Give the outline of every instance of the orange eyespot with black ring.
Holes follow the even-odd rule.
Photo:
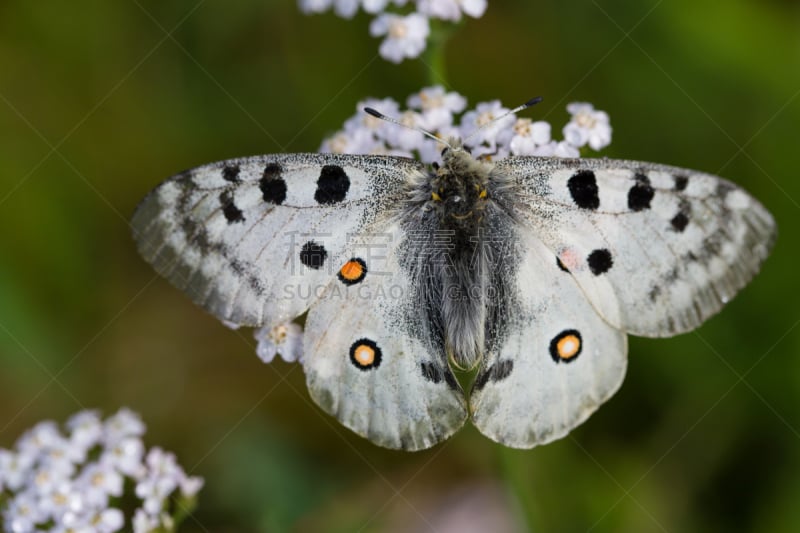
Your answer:
[[[352,344],[349,353],[351,363],[360,370],[365,371],[379,367],[382,359],[382,351],[375,342],[368,339],[362,338]]]
[[[339,280],[346,285],[353,285],[363,281],[367,272],[367,267],[365,261],[359,258],[352,258],[343,265],[337,275]]]
[[[550,355],[556,363],[562,362],[569,363],[576,359],[582,350],[582,339],[579,331],[573,329],[568,330],[564,330],[552,339],[549,347]]]

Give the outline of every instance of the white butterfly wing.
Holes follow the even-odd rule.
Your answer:
[[[403,235],[398,222],[376,235],[364,236],[366,240],[384,237],[386,246],[376,249],[376,242],[358,243],[352,254],[351,263],[327,287],[321,298],[309,311],[304,338],[304,367],[311,396],[325,411],[339,419],[343,425],[381,446],[412,451],[427,448],[449,437],[463,425],[467,417],[464,394],[447,364],[443,344],[425,333],[429,326],[414,304],[416,288],[408,276],[408,268],[400,268],[398,250],[403,244]]]
[[[511,177],[522,192],[520,214],[553,253],[553,260],[573,275],[586,296],[609,324],[633,334],[645,336],[668,336],[691,330],[715,313],[754,276],[771,249],[776,233],[774,220],[764,207],[740,188],[718,177],[689,170],[641,162],[593,159],[509,158],[499,161],[495,171]]]
[[[504,331],[486,353],[472,390],[470,401],[473,423],[488,437],[507,446],[525,448],[547,443],[562,437],[582,422],[616,391],[623,379],[626,367],[627,338],[625,334],[607,324],[595,311],[571,276],[557,267],[552,252],[524,227],[518,230],[521,255],[513,286],[515,295],[500,318]]]
[[[350,235],[364,231],[395,202],[409,173],[419,172],[422,164],[406,158],[355,156],[324,154],[283,154],[238,159],[206,165],[180,174],[164,182],[143,200],[132,219],[134,233],[141,255],[173,284],[188,293],[194,301],[222,320],[248,326],[275,325],[300,315],[317,299],[320,286],[324,286],[349,258],[346,251]]]

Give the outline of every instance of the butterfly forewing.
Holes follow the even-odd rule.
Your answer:
[[[764,207],[742,189],[723,179],[699,172],[649,163],[600,159],[509,158],[498,163],[496,170],[512,177],[520,188],[520,199],[527,207],[520,209],[521,216],[530,231],[535,233],[552,251],[554,261],[573,275],[594,307],[611,325],[629,333],[645,336],[668,336],[694,329],[728,302],[755,274],[771,249],[776,234],[774,220]]]
[[[353,156],[325,154],[288,154],[238,159],[207,165],[180,174],[166,181],[147,196],[138,207],[132,222],[140,253],[167,279],[220,319],[242,325],[277,324],[302,314],[316,299],[316,288],[327,281],[348,258],[345,250],[350,236],[363,232],[393,204],[397,202],[407,174],[420,171],[420,164],[406,158]]]

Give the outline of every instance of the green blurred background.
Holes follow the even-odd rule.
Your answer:
[[[162,179],[185,168],[230,157],[283,151],[316,151],[323,137],[339,128],[361,98],[390,96],[400,100],[429,83],[430,71],[420,60],[391,65],[377,56],[378,41],[368,36],[369,17],[303,16],[294,1],[6,0],[0,3],[0,160],[0,446],[8,448],[23,430],[44,418],[62,420],[80,408],[99,407],[109,414],[124,404],[141,413],[149,427],[146,441],[173,450],[188,470],[207,479],[198,510],[181,531],[453,531],[488,520],[497,531],[800,531],[800,311],[797,236],[800,226],[800,5],[795,1],[491,1],[485,17],[462,24],[446,46],[447,85],[475,102],[496,98],[511,106],[540,93],[546,99],[528,115],[552,121],[555,133],[567,121],[566,102],[585,99],[610,113],[615,139],[604,155],[672,164],[722,174],[748,189],[772,211],[781,230],[776,249],[761,273],[726,309],[697,332],[666,340],[631,339],[629,372],[621,390],[586,423],[562,441],[528,451],[505,450],[469,428],[429,451],[412,454],[382,450],[345,430],[311,403],[300,367],[277,362],[266,366],[256,358],[250,331],[229,331],[161,279],[137,256],[127,221],[139,199]]]

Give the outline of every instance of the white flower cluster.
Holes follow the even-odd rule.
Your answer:
[[[608,115],[602,111],[597,111],[589,103],[573,103],[566,106],[571,118],[562,131],[564,140],[551,139],[551,125],[544,121],[535,121],[510,114],[500,120],[496,120],[509,111],[497,100],[480,103],[473,109],[465,112],[466,98],[454,92],[447,92],[440,85],[423,89],[407,99],[408,110],[402,112],[399,104],[391,99],[368,99],[357,104],[357,113],[346,121],[343,128],[322,143],[320,152],[359,154],[387,154],[418,158],[425,163],[440,162],[440,153],[443,145],[412,128],[424,129],[445,140],[451,137],[466,139],[472,155],[499,159],[509,155],[530,156],[580,157],[580,148],[587,146],[596,152],[611,143],[611,128]],[[387,116],[395,118],[410,128],[404,128],[363,112],[364,107],[371,107]]]
[[[204,482],[201,478],[187,476],[172,455],[156,447],[146,451],[141,438],[146,429],[138,415],[127,409],[122,409],[104,422],[96,411],[82,411],[72,416],[66,424],[67,434],[62,433],[57,424],[51,421],[40,422],[21,437],[12,450],[0,449],[0,503],[4,530],[13,533],[22,533],[46,531],[64,533],[112,533],[125,527],[125,517],[118,505],[127,481],[131,481],[142,506],[136,510],[132,522],[133,532],[174,531],[173,517],[169,513],[169,500],[178,488],[182,507],[193,506],[195,497]]]
[[[300,9],[305,13],[318,13],[333,9],[338,16],[345,18],[352,18],[360,7],[366,12],[377,16],[370,25],[370,34],[375,37],[385,37],[379,49],[381,56],[397,64],[407,58],[417,57],[424,51],[430,31],[430,18],[456,22],[465,14],[474,18],[481,18],[487,7],[487,0],[298,0]],[[412,5],[414,10],[407,14],[385,11],[391,4],[397,6]]]

